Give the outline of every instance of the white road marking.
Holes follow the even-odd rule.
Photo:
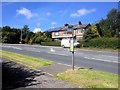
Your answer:
[[[51,52],[55,52],[55,51],[52,47],[50,50]]]
[[[59,64],[67,66],[72,67],[72,65],[60,63],[56,63]],[[81,67],[75,66],[73,67],[78,68],[79,68]]]
[[[59,55],[66,56],[70,56],[66,54],[55,53],[47,52],[47,53],[52,54]]]
[[[116,63],[120,63],[120,62],[116,61],[105,60],[103,59],[93,58],[85,57],[83,58],[95,60],[97,61],[97,60],[101,61],[112,62]]]
[[[104,55],[100,55],[102,56],[111,57],[119,59],[117,58],[119,57],[114,56]]]
[[[3,46],[1,47],[11,48],[15,49],[22,50],[21,48],[13,46]]]

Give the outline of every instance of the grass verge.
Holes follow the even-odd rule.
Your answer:
[[[54,64],[52,63],[54,62],[50,61],[40,58],[36,58],[24,55],[11,52],[0,50],[0,54],[3,54],[1,55],[3,56],[0,55],[0,57],[6,58],[7,59],[15,62],[26,66],[30,68],[38,68],[44,66]]]
[[[65,72],[58,74],[54,77],[56,77],[60,79],[64,80],[71,83],[72,84],[81,88],[118,88],[118,75],[104,72],[97,71],[93,70],[85,69],[80,69],[78,70],[74,70],[76,71],[69,70]]]

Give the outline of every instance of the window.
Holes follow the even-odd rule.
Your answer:
[[[59,32],[55,32],[55,36],[58,36],[59,34]]]
[[[82,29],[78,29],[78,34],[81,34],[82,32],[81,33]]]
[[[64,31],[65,36],[67,33],[67,31]]]

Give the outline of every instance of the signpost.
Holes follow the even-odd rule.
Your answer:
[[[72,25],[68,25],[68,32],[71,32],[72,33],[72,37],[70,39],[70,52],[72,52],[72,68],[74,71],[74,33],[73,26]]]

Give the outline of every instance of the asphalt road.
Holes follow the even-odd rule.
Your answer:
[[[85,68],[89,68],[101,71],[108,72],[116,74],[118,74],[118,64],[120,64],[120,62],[118,60],[119,56],[118,58],[118,52],[114,52],[102,51],[90,50],[79,49],[75,50],[75,55],[74,53],[75,61],[75,66]],[[71,65],[72,63],[72,55],[70,51],[69,53],[69,49],[65,48],[57,47],[48,46],[32,45],[13,44],[2,44],[1,43],[0,48],[2,47],[3,50],[14,52],[22,54],[27,55],[34,57],[42,58],[47,59],[60,63],[68,65]]]

